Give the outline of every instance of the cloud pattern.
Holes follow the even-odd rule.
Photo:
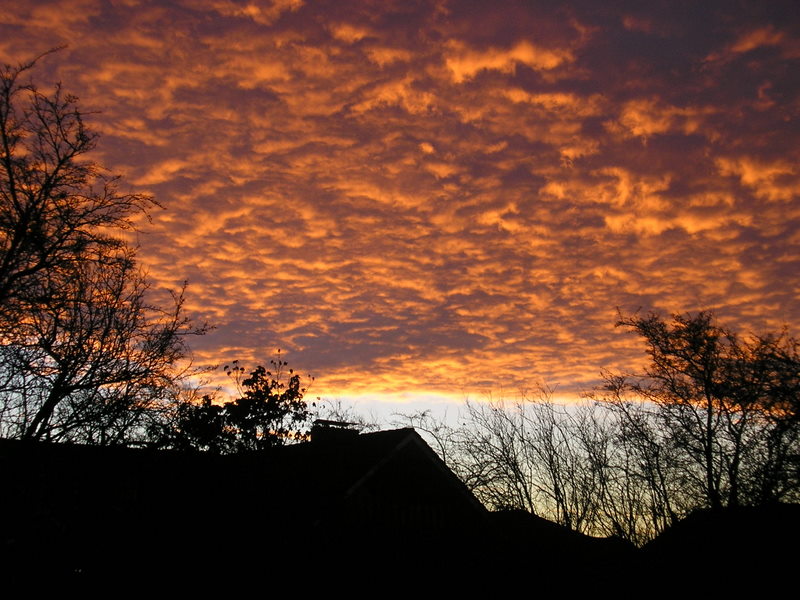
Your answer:
[[[614,328],[617,309],[674,312],[714,309],[724,322],[748,332],[794,325],[800,313],[800,145],[800,23],[792,2],[722,2],[505,2],[427,1],[50,0],[36,3],[8,3],[0,16],[0,60],[15,64],[61,44],[69,45],[37,66],[40,81],[62,81],[92,111],[91,123],[102,135],[96,158],[165,205],[140,236],[141,256],[158,288],[173,288],[188,278],[190,311],[218,328],[194,345],[197,362],[265,363],[276,347],[283,348],[292,364],[316,374],[315,393],[330,396],[455,395],[490,386],[518,387],[544,381],[570,396],[596,383],[601,369],[631,368],[643,359],[639,341]]]

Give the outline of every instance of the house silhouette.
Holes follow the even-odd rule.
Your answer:
[[[312,441],[229,457],[199,453],[0,440],[0,468],[3,479],[0,513],[7,516],[2,535],[3,565],[10,579],[26,580],[33,574],[72,582],[121,581],[144,577],[170,581],[235,580],[269,578],[329,578],[353,569],[378,582],[407,570],[460,568],[478,560],[477,545],[486,541],[488,512],[412,428],[363,434],[327,428],[316,431]]]

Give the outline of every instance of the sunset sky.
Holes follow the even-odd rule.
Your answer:
[[[680,312],[713,309],[722,323],[747,333],[788,328],[796,335],[800,310],[800,9],[795,1],[495,2],[298,0],[64,1],[0,0],[0,62],[17,64],[63,43],[68,47],[41,60],[33,75],[42,88],[60,80],[90,114],[87,121],[102,135],[94,158],[123,176],[133,190],[152,193],[163,206],[139,235],[140,257],[157,288],[175,288],[187,279],[189,314],[217,328],[192,344],[196,364],[222,364],[237,357],[247,368],[266,362],[279,347],[291,365],[316,377],[311,394],[400,408],[547,383],[568,398],[597,385],[602,369],[632,369],[644,359],[639,340],[614,326],[618,310]]]

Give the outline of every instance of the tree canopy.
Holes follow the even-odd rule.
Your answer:
[[[307,388],[303,385],[300,375],[294,372],[282,358],[279,352],[276,358],[271,360],[269,370],[263,366],[258,366],[248,374],[236,361],[224,368],[235,384],[239,396],[226,402],[216,402],[207,394],[198,403],[189,399],[179,404],[175,418],[167,427],[162,435],[160,445],[180,449],[200,450],[223,454],[260,450],[307,438],[311,419],[311,412],[304,398]]]

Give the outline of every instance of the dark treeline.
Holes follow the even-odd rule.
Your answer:
[[[85,124],[76,99],[59,88],[43,93],[28,79],[36,60],[0,71],[0,437],[113,446],[137,446],[227,454],[257,450],[306,438],[312,417],[301,378],[278,356],[270,365],[247,372],[236,364],[227,369],[239,393],[227,402],[194,390],[187,336],[203,334],[208,328],[193,324],[184,312],[184,289],[174,292],[165,304],[152,303],[146,277],[125,234],[157,204],[150,196],[122,192],[119,179],[86,158],[98,138]],[[533,397],[467,403],[458,426],[445,425],[424,414],[407,416],[411,424],[426,433],[443,460],[487,506],[497,509],[524,509],[579,532],[618,536],[640,545],[697,509],[765,505],[798,501],[800,490],[800,360],[797,341],[786,333],[744,337],[717,324],[708,312],[665,319],[656,314],[621,317],[619,323],[645,340],[651,363],[643,373],[628,375],[606,374],[606,385],[577,405],[556,405],[545,390]]]
[[[548,390],[517,398],[468,402],[457,426],[450,426],[424,413],[406,417],[411,424],[425,432],[443,458],[483,502],[494,509],[515,508],[537,513],[578,532],[623,538],[642,545],[697,509],[735,508],[741,506],[767,506],[800,500],[800,359],[797,341],[784,333],[746,339],[716,324],[709,312],[666,319],[654,314],[621,318],[618,324],[632,329],[645,340],[651,364],[641,375],[605,375],[606,384],[577,405],[554,404]]]

